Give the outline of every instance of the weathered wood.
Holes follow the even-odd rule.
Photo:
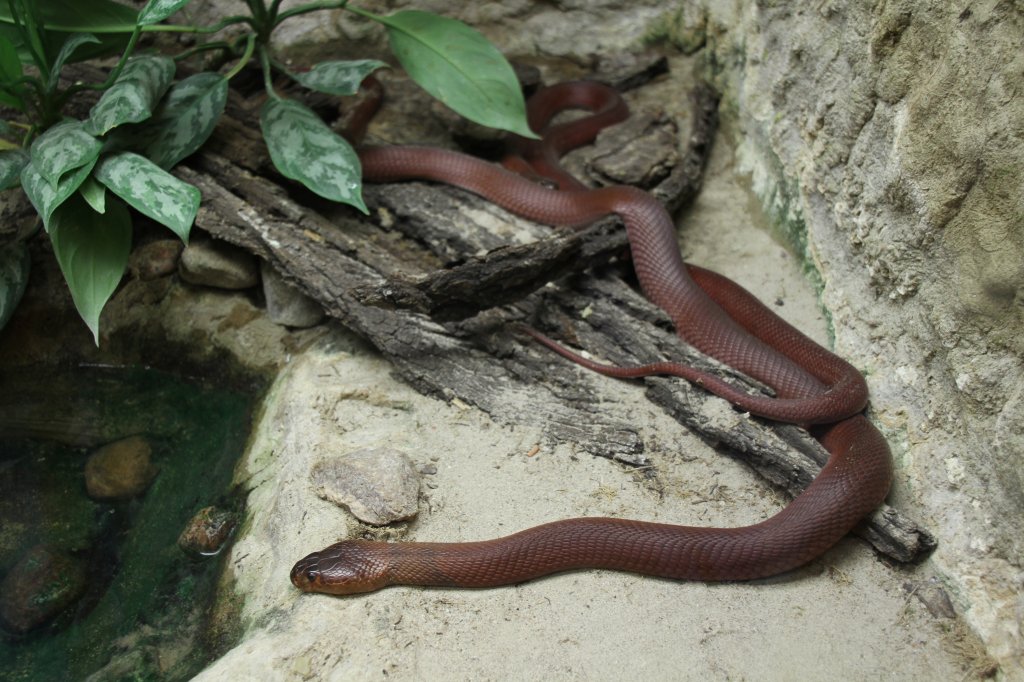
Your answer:
[[[266,172],[248,122],[226,120],[215,135],[216,142],[175,171],[202,190],[204,201],[196,222],[201,228],[257,254],[326,308],[327,312],[371,341],[419,391],[475,405],[503,423],[539,426],[548,440],[573,442],[588,452],[637,465],[648,464],[636,426],[593,403],[595,377],[518,338],[511,330],[515,322],[526,321],[613,362],[627,363],[667,357],[705,366],[756,390],[755,386],[693,351],[673,335],[665,315],[619,278],[616,258],[625,244],[623,232],[612,218],[585,234],[558,233],[522,220],[485,201],[455,188],[414,183],[367,187],[366,196],[373,220],[362,219],[352,210],[327,204],[288,183],[287,190],[259,173]],[[797,428],[746,417],[721,400],[681,380],[647,378],[649,398],[710,441],[737,452],[771,480],[795,493],[818,473],[820,446]],[[714,98],[702,100],[682,154],[674,143],[668,153],[647,155],[660,169],[636,167],[637,149],[665,146],[665,135],[676,123],[640,111],[631,126],[622,127],[571,161],[593,178],[632,176],[672,207],[695,195],[714,126]],[[870,539],[882,552],[902,561],[918,558],[928,545],[929,535],[891,510],[877,514]],[[589,266],[607,272],[573,274]]]

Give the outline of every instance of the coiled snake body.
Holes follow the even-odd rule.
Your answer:
[[[396,584],[459,587],[488,587],[516,583],[559,571],[588,568],[614,569],[676,579],[739,580],[771,576],[799,566],[821,555],[883,501],[890,483],[890,453],[883,436],[861,413],[867,402],[867,385],[855,368],[801,334],[734,282],[712,272],[683,264],[673,221],[661,204],[640,189],[621,186],[587,189],[558,167],[558,157],[570,148],[591,142],[601,128],[625,117],[625,106],[615,91],[593,83],[567,83],[543,89],[529,101],[530,126],[542,133],[542,142],[525,141],[505,165],[517,172],[455,152],[428,148],[402,147],[369,148],[360,152],[365,179],[376,183],[418,179],[455,185],[478,194],[520,216],[551,225],[583,225],[612,212],[626,224],[634,266],[645,295],[669,314],[679,335],[693,346],[773,388],[776,397],[752,396],[711,375],[676,363],[664,362],[632,368],[611,367],[588,361],[534,332],[539,341],[576,362],[611,376],[632,377],[670,373],[697,382],[743,409],[763,417],[815,427],[818,439],[830,454],[829,461],[809,487],[778,514],[759,524],[738,528],[701,528],[608,518],[576,518],[546,524],[495,540],[461,543],[343,541],[301,559],[291,571],[292,582],[302,590],[338,594],[365,592]],[[564,108],[587,108],[593,115],[569,124],[548,124]],[[558,190],[539,184],[523,175],[551,178]]]

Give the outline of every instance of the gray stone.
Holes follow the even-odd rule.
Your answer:
[[[232,290],[245,289],[256,285],[258,273],[255,257],[247,252],[218,240],[196,238],[183,250],[179,263],[179,274],[184,281],[194,284]]]
[[[358,450],[336,458],[319,462],[313,467],[311,478],[317,493],[320,497],[346,508],[361,521],[373,525],[382,525],[414,517],[417,512],[420,479],[415,467],[406,455],[396,450],[386,448]]]
[[[295,328],[307,328],[318,324],[324,317],[324,312],[320,305],[283,279],[275,269],[264,261],[261,261],[261,274],[268,318],[277,324]]]

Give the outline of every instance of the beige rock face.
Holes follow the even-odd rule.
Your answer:
[[[876,417],[887,430],[900,466],[892,499],[918,512],[938,535],[940,545],[932,560],[953,587],[966,618],[985,638],[992,654],[1012,669],[1023,652],[1020,632],[1024,510],[1021,421],[1024,260],[1024,185],[1019,168],[1024,148],[1024,99],[1011,97],[1024,86],[1024,57],[1018,48],[1024,35],[1024,16],[1007,5],[895,2],[873,8],[827,3],[815,8],[769,3],[708,4],[707,72],[724,88],[727,111],[734,116],[742,159],[771,218],[805,248],[807,260],[822,281],[824,302],[831,312],[837,349],[868,373]]]

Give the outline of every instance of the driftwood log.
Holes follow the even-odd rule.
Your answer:
[[[392,361],[405,380],[424,393],[474,405],[500,422],[539,425],[551,442],[571,442],[591,453],[634,465],[649,465],[635,425],[593,404],[590,375],[516,336],[513,329],[523,321],[614,363],[629,363],[669,357],[709,368],[741,383],[754,384],[690,349],[673,334],[667,317],[631,287],[624,229],[611,217],[581,232],[556,231],[524,221],[483,200],[455,188],[413,182],[364,188],[371,217],[323,201],[273,173],[257,129],[259,94],[248,100],[233,92],[228,112],[209,144],[175,171],[204,194],[196,225],[261,257],[348,327],[365,337]],[[635,111],[628,121],[602,135],[594,146],[570,155],[568,167],[596,182],[628,182],[649,189],[672,210],[691,200],[700,188],[701,174],[715,130],[717,98],[709,88],[699,87],[693,92],[693,121],[680,124],[655,111]],[[751,465],[768,479],[794,496],[813,479],[827,455],[802,429],[753,418],[680,379],[646,378],[647,397],[689,428]],[[884,555],[900,561],[918,560],[934,546],[932,536],[892,508],[884,507],[863,523],[859,532]],[[663,69],[654,59],[610,80],[635,88]],[[393,108],[422,113],[432,106],[423,99]],[[384,124],[384,142],[401,141]],[[387,92],[405,88],[394,76]],[[394,127],[402,131],[411,125],[407,119]],[[538,398],[527,403],[518,398],[527,394]],[[402,97],[423,97],[406,90]],[[678,125],[690,128],[681,137]]]

